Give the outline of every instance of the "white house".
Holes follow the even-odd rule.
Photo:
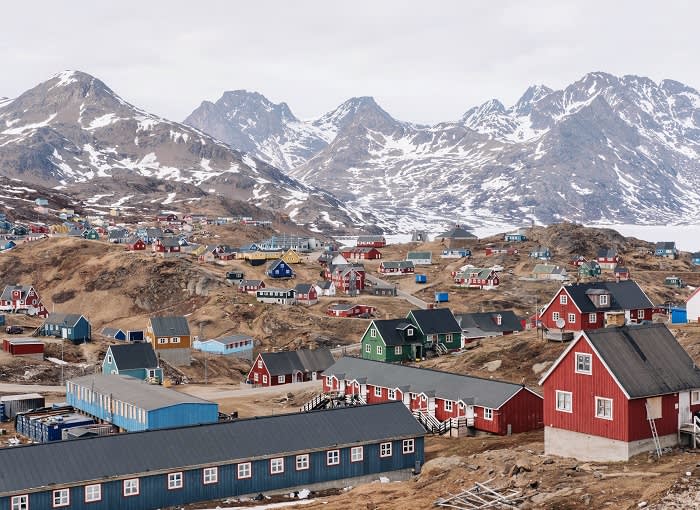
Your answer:
[[[700,322],[700,287],[698,287],[688,298],[686,302],[687,320],[688,323]]]

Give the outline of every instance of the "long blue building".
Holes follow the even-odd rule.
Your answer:
[[[284,492],[298,488],[320,489],[372,480],[383,474],[395,479],[406,478],[423,464],[424,458],[424,431],[402,402],[380,404],[257,418],[190,427],[82,439],[0,449],[0,465],[7,467],[0,478],[0,510],[21,510],[51,508],[107,510],[147,510],[260,493]]]
[[[67,403],[84,413],[112,424],[125,431],[131,432],[218,422],[218,404],[124,375],[104,374],[94,374],[73,379],[66,382],[66,399]]]

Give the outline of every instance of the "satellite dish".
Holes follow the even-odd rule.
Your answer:
[[[555,323],[556,325],[559,329],[563,329],[563,328],[565,325],[566,324],[564,319],[562,318],[558,318]]]

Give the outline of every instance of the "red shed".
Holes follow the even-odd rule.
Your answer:
[[[441,423],[456,418],[464,418],[463,422],[469,428],[501,435],[528,431],[543,427],[543,398],[523,385],[491,379],[487,379],[358,358],[343,357],[324,372],[324,391],[341,393],[346,395],[357,394],[368,404],[396,400],[403,401],[412,411],[422,411]]]
[[[700,410],[700,373],[689,356],[664,324],[654,324],[583,331],[560,356],[541,380],[544,397],[545,453],[595,461],[624,461],[637,454],[655,449],[652,429],[656,430],[661,447],[677,445],[681,433],[691,425],[694,413]]]
[[[7,338],[3,340],[3,350],[15,356],[25,356],[43,358],[44,348],[44,343],[34,338]]]

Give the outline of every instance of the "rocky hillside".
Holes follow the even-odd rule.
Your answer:
[[[131,207],[141,205],[148,194],[148,203],[172,209],[180,202],[191,208],[205,196],[222,196],[229,199],[247,201],[257,206],[284,213],[297,222],[319,228],[331,228],[358,223],[359,218],[328,193],[302,184],[272,166],[240,152],[193,128],[158,117],[129,104],[98,79],[82,72],[66,71],[34,87],[13,100],[0,103],[0,174],[23,182],[70,190],[81,198],[92,198],[93,205]],[[145,189],[138,193],[135,188],[145,183]],[[169,183],[163,189],[159,183]]]
[[[304,122],[294,118],[286,104],[272,105],[260,95],[245,94],[245,108],[228,108],[224,97],[216,105],[217,115],[206,115],[201,108],[187,120],[206,132],[227,133],[222,139],[231,144],[241,143],[255,155],[289,170],[288,174],[304,182],[317,184],[359,208],[374,208],[386,225],[394,227],[430,226],[456,217],[469,219],[473,224],[518,223],[528,216],[544,223],[565,219],[583,222],[660,223],[679,220],[694,221],[700,214],[699,178],[700,132],[700,93],[672,79],[656,83],[645,77],[612,75],[600,72],[590,73],[560,91],[543,86],[531,86],[514,105],[507,107],[495,99],[468,109],[460,119],[431,126],[420,126],[395,120],[370,98],[353,99],[327,116]],[[300,142],[300,133],[314,133],[313,143]],[[263,112],[269,112],[263,128],[258,120]],[[333,122],[340,110],[344,122]]]

